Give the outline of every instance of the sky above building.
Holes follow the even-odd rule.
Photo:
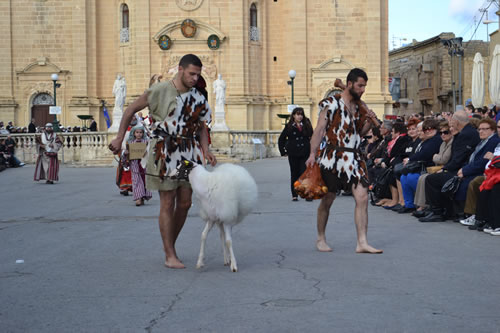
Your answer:
[[[491,23],[488,26],[482,23],[488,17],[489,20],[498,22],[498,17],[495,13],[498,9],[499,0],[389,0],[389,49],[397,48],[411,42],[414,39],[421,41],[438,35],[443,32],[451,32],[455,33],[456,37],[463,37],[464,41],[475,40],[486,40],[488,31],[490,33],[498,29],[498,23]],[[485,12],[480,10],[488,8]]]

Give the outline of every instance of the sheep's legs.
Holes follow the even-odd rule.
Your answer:
[[[219,223],[218,225],[220,230],[220,236],[222,244],[223,249],[224,261],[224,265],[226,266],[230,265],[230,258],[228,254],[228,249],[226,243],[226,238],[224,230],[223,224]]]
[[[232,226],[230,225],[223,225],[226,238],[226,239],[225,243],[228,248],[231,260],[231,264],[230,265],[231,271],[236,272],[238,271],[237,265],[232,246],[232,241],[231,232]]]
[[[196,267],[198,269],[204,266],[204,257],[205,245],[208,234],[212,228],[214,224],[215,223],[211,221],[207,221],[204,229],[201,236],[201,244],[200,251]]]

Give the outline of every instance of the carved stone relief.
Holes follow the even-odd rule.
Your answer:
[[[191,11],[195,10],[199,8],[203,2],[203,0],[176,0],[176,2],[179,8],[186,11]]]

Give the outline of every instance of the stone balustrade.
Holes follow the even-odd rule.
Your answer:
[[[278,139],[281,131],[225,131],[217,132],[211,132],[212,145],[212,149],[218,153],[243,160],[280,156],[278,146]],[[108,147],[109,144],[114,137],[116,133],[100,132],[76,132],[71,133],[57,133],[63,140],[64,144],[59,153],[59,159],[62,164],[80,166],[101,166],[112,165],[114,158]],[[25,163],[35,163],[37,158],[36,140],[36,136],[41,134],[22,133],[24,134],[12,134],[12,138],[16,141],[16,157]],[[0,135],[0,138],[6,138],[6,135]]]
[[[63,139],[63,146],[60,150],[58,156],[61,163],[85,166],[98,165],[111,165],[114,157],[108,148],[109,143],[115,135],[107,132],[75,132],[73,133],[56,133]],[[27,133],[20,134],[11,134],[12,138],[17,142],[15,156],[25,163],[35,163],[37,158],[36,137],[41,134]],[[0,138],[5,138],[5,135],[0,135]]]

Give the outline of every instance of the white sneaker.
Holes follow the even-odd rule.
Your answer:
[[[500,228],[496,228],[495,230],[490,233],[491,235],[496,236],[500,236]]]
[[[469,226],[474,225],[476,220],[475,219],[475,215],[472,215],[467,218],[462,220],[460,220],[460,223],[465,226]]]
[[[496,230],[497,229],[492,228],[491,226],[488,226],[484,228],[483,231],[483,232],[491,234],[492,232]]]

